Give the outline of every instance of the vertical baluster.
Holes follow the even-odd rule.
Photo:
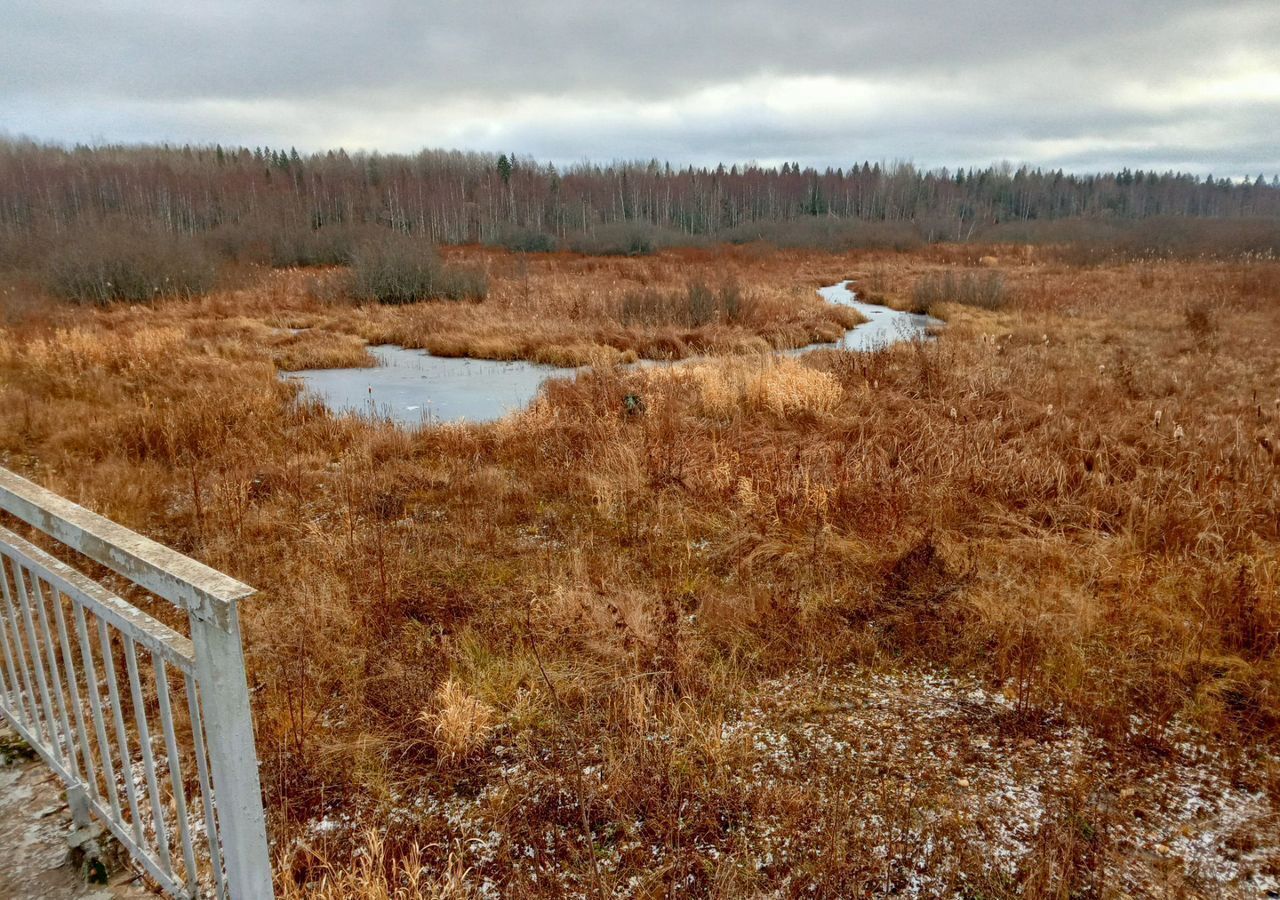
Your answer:
[[[20,668],[15,669],[13,660],[8,658],[7,662],[16,679],[20,678],[19,693],[20,703],[19,710],[21,718],[33,739],[40,740],[40,724],[34,691],[15,610],[15,606],[9,583],[7,557],[0,555],[0,594],[3,598],[6,617],[9,627],[6,633],[5,651],[8,656],[16,656]],[[11,648],[8,640],[11,635],[15,649]]]
[[[4,654],[0,654],[0,705],[12,715],[16,716],[15,703],[17,698],[15,693],[10,690],[10,678],[9,674],[10,664]],[[7,647],[8,640],[7,627],[2,616],[0,616],[0,642]]]
[[[11,687],[16,676],[10,674],[12,669],[11,652],[9,652],[8,627],[2,614],[0,616],[0,647],[4,648],[0,654],[0,706],[8,715],[21,724],[22,720],[17,706],[20,701],[20,694],[16,686]]]
[[[100,691],[92,648],[89,640],[84,611],[79,605],[72,605],[76,629],[86,681],[86,689],[89,696],[90,710],[102,765],[107,795],[114,819],[118,822],[123,822],[119,800],[119,793],[110,746],[108,740],[101,706]]]
[[[57,727],[53,714],[49,687],[31,610],[31,601],[25,583],[26,579],[22,567],[14,565],[14,574],[22,621],[25,625],[32,666],[34,668],[44,720],[47,726],[49,752],[60,765],[63,761],[59,751],[60,742],[57,732]]]
[[[127,636],[123,636],[127,672],[133,701],[145,778],[147,783],[153,815],[153,827],[160,858],[167,873],[172,874],[171,856],[163,814],[163,806],[157,783],[152,747],[144,700],[138,675],[135,642]]]
[[[97,776],[85,722],[82,701],[79,688],[79,681],[69,640],[62,600],[62,596],[58,590],[52,590],[55,620],[63,662],[63,668],[67,675],[76,733],[84,768],[83,776],[89,790],[90,797],[95,800],[99,799]],[[75,605],[74,599],[68,597],[69,602]]]
[[[145,846],[145,837],[143,831],[143,824],[139,811],[136,790],[133,779],[132,764],[121,706],[121,698],[115,672],[114,659],[110,644],[110,638],[106,624],[100,617],[97,621],[100,648],[103,662],[104,672],[108,687],[108,696],[111,702],[118,747],[121,759],[122,774],[136,843],[140,849]]]
[[[202,715],[194,681],[191,676],[184,673],[184,679],[192,728],[193,742],[205,821],[205,831],[218,900],[225,900],[225,877],[223,873],[213,791],[211,787],[205,745]]]
[[[58,661],[54,635],[49,623],[48,608],[48,594],[52,594],[55,603],[61,602],[51,585],[43,584],[35,572],[30,571],[31,594],[37,609],[37,617],[41,638],[46,654],[58,718],[55,723],[60,727],[65,745],[65,755],[69,773],[76,781],[80,781],[80,770],[76,744],[71,729],[67,711],[66,694]]]
[[[197,873],[188,819],[184,785],[182,779],[178,747],[174,729],[165,661],[160,656],[153,656],[153,664],[157,685],[159,710],[169,763],[169,772],[174,800],[178,831],[188,887],[194,895],[197,885]]]
[[[27,725],[23,688],[19,681],[19,676],[12,650],[7,617],[0,611],[0,658],[3,662],[5,705],[11,716],[25,729]]]

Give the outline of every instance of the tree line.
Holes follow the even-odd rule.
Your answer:
[[[514,154],[427,150],[412,154],[349,153],[341,149],[301,155],[296,149],[207,146],[64,146],[9,139],[0,143],[0,235],[12,241],[58,238],[83,226],[115,221],[182,236],[229,232],[248,227],[310,229],[381,226],[441,243],[501,242],[514,234],[560,240],[625,226],[644,226],[671,235],[745,241],[816,222],[890,223],[908,227],[922,240],[964,240],[1003,227],[1081,218],[1118,222],[1160,217],[1251,219],[1280,217],[1280,178],[1240,180],[1140,170],[1084,175],[1005,164],[983,168],[922,170],[909,163],[885,165],[868,161],[820,170],[798,164],[677,167],[657,161],[557,166]],[[532,239],[532,250],[550,246]]]

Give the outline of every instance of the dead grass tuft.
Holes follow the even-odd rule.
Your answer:
[[[431,729],[432,738],[440,756],[448,762],[457,762],[478,751],[485,744],[495,727],[495,712],[489,705],[473,696],[454,680],[447,680],[436,692],[433,707],[420,713],[420,721]]]

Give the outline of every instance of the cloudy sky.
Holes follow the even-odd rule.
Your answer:
[[[517,3],[423,0],[207,0],[191,4],[173,0],[0,0],[0,133],[66,142],[186,142],[407,151],[426,146],[517,152],[559,162],[644,158],[697,163],[794,160],[823,167],[859,160],[909,160],[923,166],[981,165],[1001,159],[1083,171],[1131,166],[1236,176],[1280,173],[1280,1],[1023,0],[1016,2],[937,0],[740,0],[736,2],[557,0]]]

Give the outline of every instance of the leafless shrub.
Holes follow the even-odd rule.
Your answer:
[[[284,227],[273,230],[270,239],[270,264],[277,267],[292,267],[337,266],[350,264],[361,241],[378,239],[376,235],[370,235],[370,230],[339,225],[330,225],[319,228],[307,227]]]
[[[189,297],[203,293],[212,287],[217,277],[217,265],[197,240],[162,233],[105,226],[82,233],[53,253],[45,263],[43,274],[44,285],[51,293],[81,302],[103,304],[114,301],[145,302],[164,297]]]
[[[485,242],[493,246],[499,246],[517,253],[547,253],[556,251],[559,247],[559,242],[555,236],[544,231],[525,227],[509,226]]]
[[[434,299],[463,300],[482,300],[488,292],[487,276],[478,268],[444,264],[430,244],[402,235],[388,235],[383,238],[366,242],[356,249],[352,257],[353,291],[358,296],[387,304],[402,304]]]
[[[806,217],[786,221],[762,220],[741,225],[727,231],[720,237],[733,243],[765,242],[779,248],[804,248],[826,250],[837,252],[855,249],[879,249],[905,251],[919,247],[926,242],[920,231],[908,222],[853,221],[823,217]]]
[[[599,226],[589,231],[580,232],[569,239],[568,246],[573,252],[587,255],[610,256],[644,256],[653,254],[662,247],[685,242],[673,233],[646,222],[625,222]]]
[[[272,266],[277,268],[298,267],[344,266],[349,264],[357,247],[365,241],[375,241],[395,234],[390,229],[373,225],[334,223],[318,225],[289,218],[250,217],[242,220],[225,222],[208,231],[203,240],[209,248],[228,261]]]

